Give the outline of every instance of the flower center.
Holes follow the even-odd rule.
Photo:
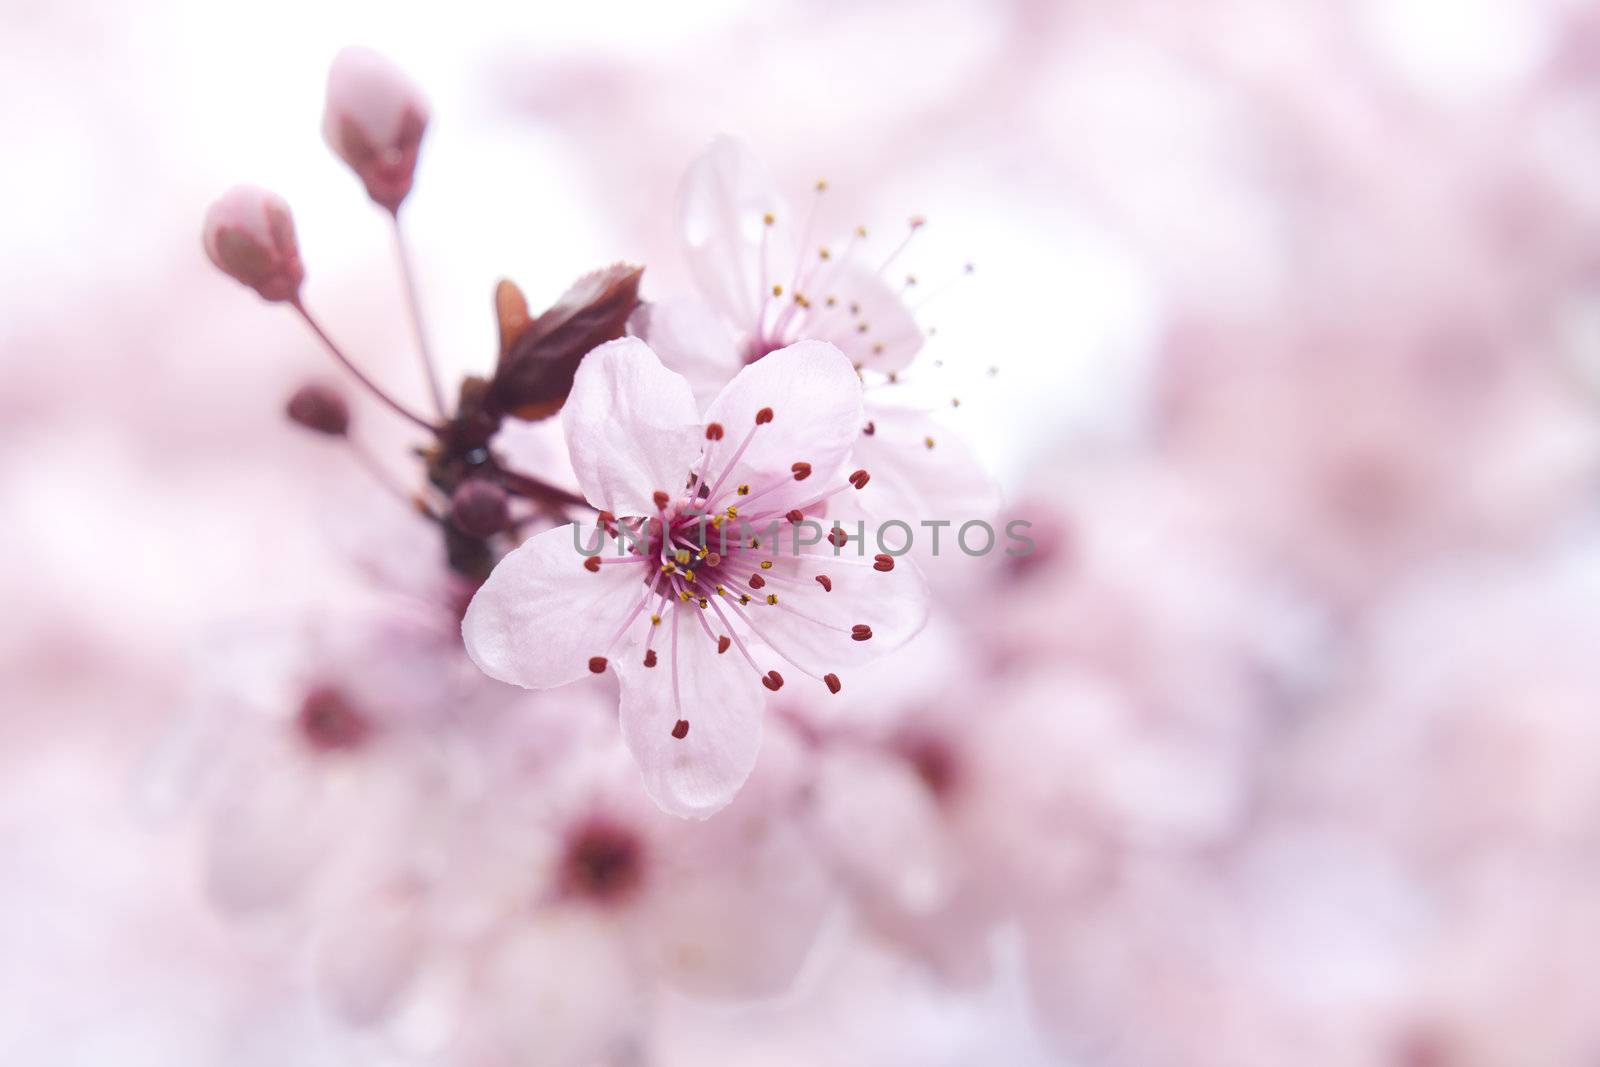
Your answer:
[[[574,895],[601,903],[612,903],[629,895],[643,882],[644,848],[638,836],[633,831],[608,820],[595,819],[581,825],[568,841],[563,866],[562,878],[565,889]]]
[[[346,751],[359,747],[371,733],[372,725],[365,715],[356,710],[342,693],[330,686],[318,686],[312,688],[304,697],[297,719],[297,726],[303,738],[314,748],[320,751]]]
[[[737,482],[733,475],[752,440],[776,419],[774,408],[764,407],[735,446],[721,423],[707,424],[702,458],[677,497],[662,489],[654,492],[655,515],[620,518],[602,513],[601,522],[627,551],[615,558],[586,557],[584,567],[594,573],[608,565],[636,565],[642,567],[642,594],[607,642],[607,653],[639,618],[648,613],[650,624],[642,665],[654,669],[661,660],[656,644],[663,634],[677,714],[670,736],[680,741],[691,735],[692,721],[681,700],[677,652],[680,641],[709,639],[720,656],[734,649],[770,692],[782,689],[785,679],[777,669],[763,666],[745,637],[753,633],[772,651],[837,694],[843,687],[837,672],[810,670],[784,651],[766,611],[829,631],[836,641],[865,642],[874,636],[868,624],[839,625],[821,619],[815,605],[835,591],[826,559],[801,550],[822,540],[822,524],[806,517],[839,492],[866,487],[871,475],[860,469],[832,485],[821,484],[795,504],[795,494],[779,492],[814,477],[810,461],[796,457],[786,474],[772,475],[763,486]],[[871,573],[888,573],[895,568],[892,556],[877,555]],[[837,524],[826,539],[838,550],[849,538]],[[610,660],[603,653],[588,660],[592,672],[604,672]]]

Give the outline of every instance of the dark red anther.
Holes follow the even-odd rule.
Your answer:
[[[828,540],[835,548],[842,548],[848,540],[848,536],[844,532],[842,527],[835,526],[830,532],[828,536]]]
[[[717,642],[717,650],[718,654],[722,654],[726,652],[731,645],[731,638],[727,635],[719,635]]]
[[[851,633],[852,639],[858,641],[865,641],[870,639],[873,635],[870,626],[863,624],[857,624],[852,626]]]
[[[773,422],[774,416],[774,410],[770,407],[764,407],[756,413],[755,420],[756,425],[760,425]]]
[[[647,649],[645,655],[643,662],[644,667],[649,668],[654,668],[657,664],[657,652],[653,649]]]
[[[749,580],[749,584],[751,588],[758,589],[763,587],[766,583],[765,579],[759,574],[752,574]]]
[[[831,592],[833,587],[831,579],[826,575],[820,575],[815,576],[815,580],[824,588],[825,592]]]
[[[812,466],[807,462],[799,461],[791,464],[791,470],[796,481],[802,481],[809,477],[812,472]]]
[[[770,690],[775,692],[781,689],[784,681],[781,675],[775,670],[770,670],[762,679],[763,685]]]
[[[676,722],[671,732],[672,737],[680,740],[686,737],[689,729],[689,724],[687,720],[679,719]]]
[[[663,491],[658,490],[653,493],[653,501],[657,509],[664,511],[667,507],[670,500],[669,495]]]
[[[601,568],[601,562],[598,556],[585,557],[583,565],[585,569],[591,573],[598,573]]]
[[[793,524],[798,524],[804,520],[804,515],[802,511],[798,509],[794,509],[786,513],[785,519]]]
[[[894,568],[895,562],[893,557],[884,553],[879,553],[874,558],[874,570],[881,572],[891,572]]]
[[[875,434],[875,423],[872,421],[868,421],[864,427],[863,430],[864,435],[871,436]]]
[[[849,475],[849,482],[858,490],[863,489],[868,483],[870,478],[869,472],[864,469],[860,469]]]
[[[594,656],[589,659],[588,664],[589,670],[593,673],[597,674],[602,673],[606,670],[608,663],[607,657],[599,656]]]
[[[836,673],[827,673],[823,679],[830,693],[837,694],[841,691],[842,684]]]
[[[712,422],[707,425],[705,429],[705,436],[707,440],[715,441],[723,439],[724,434],[724,428],[720,423]]]

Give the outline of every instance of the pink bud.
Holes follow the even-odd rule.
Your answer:
[[[203,244],[209,258],[217,268],[260,294],[266,300],[275,302],[296,300],[305,273],[299,255],[292,217],[287,203],[272,192],[250,185],[235,185],[209,207],[203,225]]]
[[[347,433],[349,424],[349,409],[343,397],[334,389],[318,383],[309,383],[296,390],[287,403],[286,414],[292,421],[309,430],[331,436],[343,436]]]
[[[483,478],[470,478],[457,487],[452,496],[450,517],[461,531],[473,537],[488,537],[506,528],[510,520],[507,494],[501,487]]]
[[[416,84],[389,59],[367,48],[352,46],[339,51],[330,68],[323,126],[324,141],[361,177],[372,200],[394,213],[411,190],[420,143],[429,118],[429,106]]]

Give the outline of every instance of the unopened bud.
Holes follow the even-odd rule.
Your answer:
[[[418,86],[388,58],[365,47],[353,46],[339,51],[330,68],[323,125],[324,139],[333,150],[361,178],[371,199],[394,214],[411,190],[421,140],[429,119],[429,107]]]
[[[498,485],[484,478],[472,478],[462,483],[452,494],[450,516],[456,527],[470,536],[484,538],[505,530],[510,518],[507,493]]]
[[[287,403],[286,412],[290,419],[301,426],[318,433],[334,436],[345,436],[349,425],[349,413],[348,406],[340,394],[328,386],[316,383],[309,383],[296,390]]]
[[[287,203],[275,194],[252,185],[238,185],[225,192],[207,211],[203,225],[203,245],[210,260],[219,269],[270,301],[278,302],[296,299],[304,277],[292,217]]]

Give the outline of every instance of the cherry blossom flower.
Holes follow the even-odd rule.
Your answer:
[[[495,750],[478,795],[429,874],[403,883],[380,885],[332,915],[315,953],[325,1008],[346,1027],[402,1043],[408,1019],[427,1004],[444,1020],[429,1062],[590,1064],[647,1039],[651,1003],[669,989],[711,1000],[779,995],[788,989],[808,957],[837,894],[795,810],[800,803],[806,768],[792,741],[780,732],[765,746],[749,784],[720,818],[706,822],[680,820],[658,810],[638,791],[631,762],[612,733],[581,729],[561,739],[554,759],[545,735],[498,728],[482,739]],[[560,699],[584,712],[597,710],[600,694],[583,690]]]
[[[742,142],[724,135],[713,142],[689,167],[679,194],[679,224],[689,263],[703,299],[662,301],[641,307],[629,328],[649,341],[668,367],[686,376],[703,403],[743,366],[804,338],[832,342],[870,382],[856,455],[879,479],[870,496],[871,509],[881,515],[952,518],[981,516],[995,507],[995,489],[988,474],[958,435],[923,411],[881,400],[881,389],[896,382],[925,345],[925,332],[884,273],[924,222],[913,217],[906,239],[876,268],[863,262],[866,229],[860,226],[841,244],[810,246],[815,212],[796,230],[792,211],[753,152]]]
[[[872,475],[848,464],[861,420],[860,385],[847,359],[830,343],[802,341],[741,370],[699,417],[688,381],[666,369],[644,341],[628,337],[596,348],[581,364],[561,418],[583,496],[601,512],[600,555],[580,555],[574,541],[587,535],[570,524],[533,537],[502,560],[478,592],[464,617],[463,633],[470,656],[490,676],[530,688],[554,688],[615,665],[621,682],[621,728],[653,799],[669,813],[704,818],[728,803],[749,772],[760,744],[762,694],[785,686],[780,662],[817,681],[819,691],[840,692],[844,671],[908,640],[925,621],[925,591],[916,568],[867,551],[843,526],[827,533],[807,516],[823,514],[833,496],[865,487]]]

